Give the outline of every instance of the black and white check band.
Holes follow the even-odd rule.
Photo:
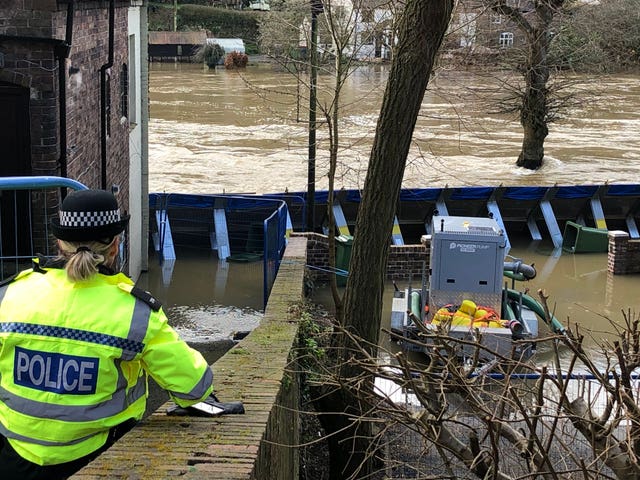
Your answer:
[[[112,210],[111,211],[79,212],[60,211],[60,225],[66,227],[92,227],[108,225],[116,223],[120,221],[120,210]]]

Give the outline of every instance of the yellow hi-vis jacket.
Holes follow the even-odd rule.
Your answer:
[[[212,372],[202,355],[188,346],[169,325],[159,303],[139,292],[124,274],[108,275],[98,274],[88,280],[74,283],[68,280],[64,270],[38,268],[20,273],[13,282],[0,288],[0,432],[23,458],[40,465],[49,465],[72,461],[95,451],[104,445],[111,428],[129,419],[140,419],[144,413],[148,394],[147,373],[181,406],[189,406],[207,397],[212,391]]]

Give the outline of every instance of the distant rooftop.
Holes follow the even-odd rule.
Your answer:
[[[178,32],[170,31],[149,31],[149,45],[200,45],[205,44],[207,40],[207,36],[205,31],[176,31]]]

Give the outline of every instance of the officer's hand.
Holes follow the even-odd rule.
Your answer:
[[[213,393],[203,401],[195,404],[186,408],[184,408],[174,405],[167,409],[167,415],[186,416],[215,416],[227,414],[241,414],[245,413],[244,406],[241,402],[237,401],[233,402],[220,402],[216,396]]]

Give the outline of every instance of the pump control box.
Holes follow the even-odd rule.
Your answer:
[[[429,295],[429,318],[441,307],[451,304],[460,305],[464,299],[471,300],[477,304],[493,308],[497,312],[501,311],[506,238],[504,233],[496,221],[490,218],[477,217],[433,216],[430,255]]]

